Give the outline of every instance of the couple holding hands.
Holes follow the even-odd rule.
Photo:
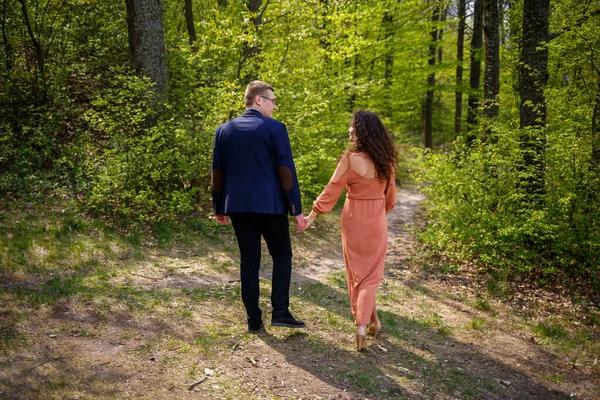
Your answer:
[[[277,108],[273,87],[261,81],[252,81],[245,91],[246,110],[241,116],[222,125],[216,130],[213,152],[212,180],[213,188],[213,209],[217,222],[224,224],[231,220],[239,246],[241,259],[240,267],[242,299],[247,313],[248,331],[257,333],[263,328],[262,311],[259,306],[259,273],[261,257],[261,236],[265,241],[273,261],[271,302],[272,306],[271,325],[292,328],[303,328],[305,323],[293,317],[289,310],[289,292],[292,264],[292,253],[287,214],[295,216],[298,229],[302,231],[312,225],[317,215],[331,211],[345,188],[347,195],[341,217],[342,242],[351,308],[356,327],[355,344],[358,351],[365,349],[367,334],[376,335],[383,328],[376,311],[375,294],[382,279],[387,248],[387,214],[394,206],[396,197],[395,174],[396,153],[392,140],[379,117],[370,111],[359,111],[353,114],[348,131],[350,146],[342,155],[335,171],[326,187],[313,203],[312,210],[306,218],[302,214],[300,192],[286,126],[271,117]]]

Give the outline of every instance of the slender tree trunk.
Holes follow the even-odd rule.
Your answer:
[[[470,91],[468,98],[468,106],[467,119],[468,131],[466,139],[467,144],[471,144],[475,137],[473,132],[476,128],[478,120],[478,111],[480,103],[480,98],[478,92],[480,88],[481,74],[482,45],[483,41],[483,0],[475,0],[474,4],[473,25],[473,34],[470,46],[470,75],[469,79]]]
[[[242,71],[245,64],[255,56],[261,53],[261,48],[258,46],[254,46],[247,42],[242,45],[241,55],[239,60],[236,74],[236,78],[243,81],[251,79],[242,78]],[[259,14],[262,4],[262,0],[247,0],[246,5],[249,11],[257,15],[251,19],[254,27],[255,32],[258,36],[260,33],[260,28],[262,24],[262,13],[264,10]],[[252,71],[253,76],[257,71]]]
[[[126,0],[127,12],[128,33],[130,49],[130,60],[133,67],[138,76],[148,77],[154,83],[158,102],[162,102],[167,96],[167,81],[166,58],[164,39],[164,33],[162,0]]]
[[[592,137],[592,162],[596,167],[600,167],[600,136],[598,132],[598,125],[600,122],[600,73],[599,71],[597,76],[598,80],[598,84],[593,112],[592,119],[592,127],[591,131]]]
[[[462,87],[463,81],[463,71],[464,49],[465,16],[466,12],[466,0],[458,0],[458,21],[457,44],[457,55],[456,78],[455,107],[455,135],[457,136],[461,133],[462,127],[463,89]]]
[[[483,28],[484,32],[485,58],[483,107],[484,123],[484,141],[488,138],[493,135],[491,123],[499,115],[498,97],[500,86],[499,75],[500,77],[499,34],[499,24],[500,26],[498,0],[484,0],[484,23]],[[490,139],[495,140],[495,138]]]
[[[448,11],[448,6],[447,6],[442,9],[441,8],[441,13],[439,17],[438,16],[438,21],[445,22],[447,17]],[[437,47],[438,60],[438,64],[442,64],[443,60],[443,49],[442,45]],[[443,40],[444,30],[443,24],[441,24],[438,28],[437,40],[441,41]]]
[[[520,143],[524,164],[524,172],[520,183],[530,197],[533,203],[538,203],[539,197],[545,193],[544,175],[546,136],[546,105],[543,91],[547,81],[548,51],[544,44],[548,41],[549,0],[525,0],[523,12],[520,86],[520,120],[521,132]]]
[[[41,102],[44,103],[47,101],[46,86],[45,77],[45,58],[42,46],[39,40],[35,35],[32,28],[25,0],[19,0],[21,7],[24,20],[30,39],[34,47],[35,51],[37,67],[38,77],[38,81],[40,82],[41,90],[38,97]]]
[[[433,9],[431,20],[432,22],[432,28],[430,32],[431,40],[429,47],[429,58],[428,63],[431,69],[431,71],[427,79],[427,83],[428,89],[426,93],[424,108],[424,124],[425,128],[424,135],[424,144],[426,148],[433,149],[433,108],[435,80],[435,72],[432,70],[436,63],[436,55],[438,36],[438,24],[441,14],[441,5],[437,0]]]
[[[185,13],[186,25],[188,33],[190,45],[194,53],[197,53],[198,49],[197,44],[197,36],[195,28],[192,4],[192,0],[185,0]]]
[[[392,99],[392,90],[393,68],[394,59],[392,46],[388,46],[384,56],[384,82],[388,99]],[[387,11],[386,12],[383,18],[383,22],[385,33],[385,39],[386,41],[390,39],[394,33],[394,20],[391,12]],[[388,118],[392,118],[392,102],[388,100],[385,104],[385,114]]]
[[[6,58],[5,62],[6,68],[6,73],[10,74],[13,64],[13,50],[10,42],[8,36],[6,24],[7,12],[7,4],[8,0],[3,0],[2,17],[1,21],[2,35]]]

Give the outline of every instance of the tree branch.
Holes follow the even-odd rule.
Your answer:
[[[591,17],[598,15],[600,15],[600,8],[588,14],[583,15],[582,17],[578,19],[574,25],[561,28],[558,32],[552,33],[549,34],[548,41],[550,41],[558,37],[564,33],[568,32],[575,28],[580,27]]]

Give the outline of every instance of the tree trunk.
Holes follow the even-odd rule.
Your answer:
[[[42,46],[39,40],[35,35],[32,28],[25,0],[19,0],[21,7],[24,20],[30,39],[34,47],[35,51],[37,67],[38,79],[41,87],[41,91],[38,91],[38,99],[44,104],[47,100],[46,92],[45,71],[45,58]]]
[[[466,0],[458,0],[458,21],[457,44],[457,55],[456,78],[455,107],[455,135],[457,136],[461,133],[462,127],[463,90],[462,86],[463,82],[463,70],[464,48],[465,15],[466,13]]]
[[[3,0],[2,17],[1,22],[2,34],[3,42],[5,50],[5,57],[6,73],[10,74],[13,64],[13,50],[10,42],[8,36],[6,24],[7,12],[7,0]]]
[[[473,132],[476,128],[478,119],[478,111],[480,99],[477,93],[480,89],[481,73],[482,46],[483,40],[483,0],[475,0],[474,4],[473,25],[473,34],[470,46],[470,79],[469,77],[470,92],[468,98],[468,106],[467,119],[468,131],[466,139],[467,144],[471,144],[475,137]]]
[[[498,97],[500,86],[500,67],[499,44],[500,37],[499,32],[499,24],[500,26],[498,0],[484,0],[484,23],[483,28],[484,32],[485,58],[483,107],[484,123],[484,141],[492,136],[491,121],[497,118],[499,112]]]
[[[130,49],[130,60],[134,70],[138,76],[148,77],[154,83],[158,102],[165,100],[167,96],[167,81],[166,58],[164,39],[164,33],[162,0],[126,0],[129,45]]]
[[[185,0],[185,13],[186,25],[188,33],[190,45],[194,53],[197,53],[198,49],[197,44],[197,36],[195,28],[192,4],[192,0]]]
[[[535,204],[545,191],[544,174],[546,140],[545,136],[546,116],[546,105],[543,91],[547,81],[548,51],[544,44],[548,41],[549,0],[525,0],[523,9],[522,38],[522,44],[520,64],[520,121],[521,131],[520,143],[524,164],[524,172],[520,183]]]
[[[248,81],[253,80],[250,78],[242,77],[242,71],[246,62],[250,60],[255,56],[261,53],[261,48],[257,46],[254,46],[247,42],[243,44],[240,58],[238,61],[238,65],[236,73],[236,79],[243,81]],[[265,9],[259,14],[262,4],[262,0],[247,0],[246,5],[249,11],[258,15],[252,18],[252,22],[256,33],[258,36],[260,32],[260,27],[262,24],[262,15]],[[255,76],[257,71],[252,71],[252,76]]]
[[[394,51],[391,46],[386,49],[384,56],[384,84],[386,88],[387,99],[392,99],[392,86],[394,55],[393,56]],[[388,11],[386,11],[383,18],[383,23],[385,34],[385,40],[388,41],[393,34],[394,30],[394,20],[392,14]],[[392,102],[388,100],[385,103],[385,116],[392,119]]]
[[[592,137],[592,162],[596,167],[600,167],[600,138],[598,132],[598,125],[600,121],[600,70],[597,77],[598,79],[598,84],[592,118],[592,131],[591,129]]]
[[[441,9],[441,5],[437,0],[433,9],[431,20],[432,22],[432,28],[430,32],[431,38],[431,42],[429,46],[429,58],[428,63],[432,71],[428,74],[427,83],[428,89],[426,93],[424,108],[424,125],[425,129],[424,134],[424,144],[426,148],[433,149],[433,103],[434,97],[435,75],[433,68],[436,63],[436,55],[438,36],[438,23],[440,19]]]

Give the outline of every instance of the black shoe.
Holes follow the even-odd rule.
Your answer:
[[[288,316],[282,317],[273,318],[271,322],[271,326],[285,327],[290,328],[304,328],[306,324],[302,321],[295,319],[290,313]]]
[[[248,323],[248,332],[251,333],[257,333],[264,329],[264,325],[262,321],[258,323]]]

